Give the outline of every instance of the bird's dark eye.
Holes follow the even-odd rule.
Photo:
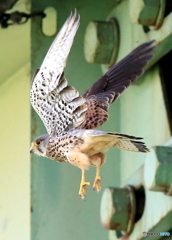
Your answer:
[[[36,146],[39,146],[41,142],[40,140],[36,140],[35,143]]]

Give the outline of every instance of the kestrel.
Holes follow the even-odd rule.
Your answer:
[[[81,169],[82,175],[79,192],[82,199],[84,199],[86,194],[86,186],[91,184],[85,180],[85,172],[89,166],[96,166],[96,175],[93,187],[98,193],[101,189],[100,180],[100,168],[105,162],[105,156],[103,152],[112,147],[135,152],[150,152],[144,143],[140,141],[141,138],[124,134],[108,132],[93,129],[102,125],[108,118],[108,112],[109,104],[118,99],[121,94],[130,84],[134,82],[143,74],[143,70],[147,63],[152,57],[152,52],[155,47],[154,41],[147,42],[138,47],[118,63],[112,67],[81,96],[77,90],[73,87],[69,86],[63,72],[66,65],[67,58],[79,25],[80,17],[75,10],[68,18],[59,32],[46,55],[40,68],[36,72],[34,76],[30,92],[30,100],[33,107],[44,123],[48,133],[44,135],[37,137],[31,144],[30,152],[33,152],[38,155],[52,159],[59,162],[67,162]]]

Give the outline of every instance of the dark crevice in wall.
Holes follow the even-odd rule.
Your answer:
[[[143,186],[142,185],[139,189],[135,190],[136,206],[135,222],[136,223],[142,216],[144,211],[145,203],[145,191]]]
[[[171,13],[172,9],[172,1],[170,0],[166,0],[166,4],[164,16],[165,17],[169,14]]]
[[[166,107],[167,111],[171,133],[172,133],[172,51],[169,52],[169,53],[164,56],[164,57],[159,60],[160,70],[160,74],[161,78],[162,86],[165,102]]]

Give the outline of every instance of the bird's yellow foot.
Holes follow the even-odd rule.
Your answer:
[[[89,183],[91,182],[87,182],[83,181],[82,183],[81,181],[80,187],[79,194],[81,197],[81,199],[85,199],[86,193],[86,186],[91,184]]]
[[[101,177],[99,176],[98,175],[95,179],[93,186],[94,187],[92,188],[98,192],[102,191],[101,190],[101,183],[100,185]]]

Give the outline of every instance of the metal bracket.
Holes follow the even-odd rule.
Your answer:
[[[43,18],[47,15],[42,11],[38,12],[33,12],[29,14],[24,12],[15,11],[11,13],[5,13],[5,12],[1,14],[0,15],[0,24],[2,28],[6,28],[12,25],[17,25],[15,24],[20,25],[26,23],[31,17],[40,16]]]

